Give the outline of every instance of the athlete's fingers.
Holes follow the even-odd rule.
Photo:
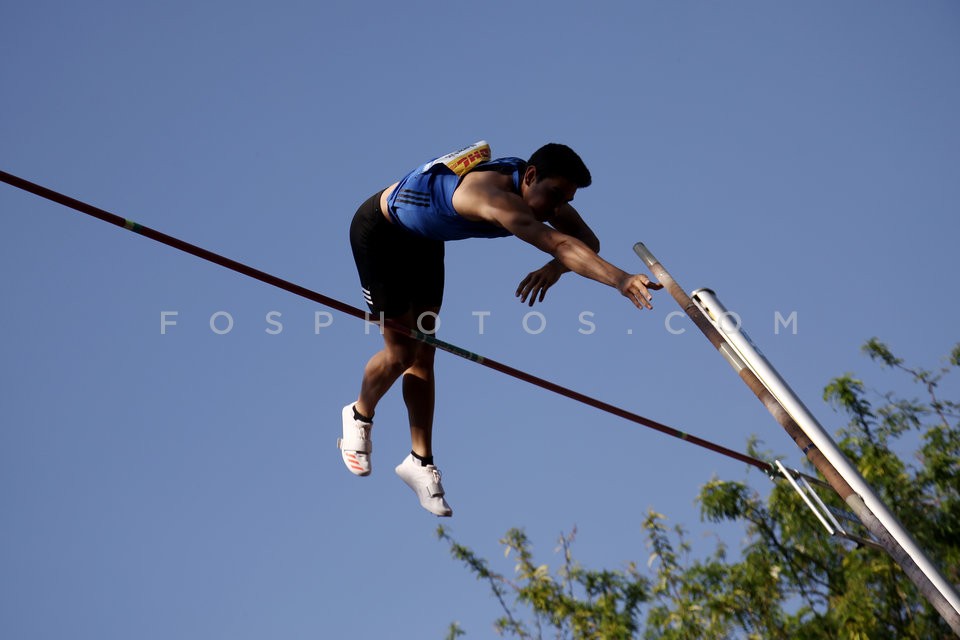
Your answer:
[[[521,302],[526,302],[528,297],[535,294],[537,283],[532,273],[522,281],[517,291],[516,296],[520,298]]]
[[[529,300],[524,299],[523,302],[527,302],[528,306],[533,306],[539,297],[542,300],[543,291],[541,282],[531,283],[528,293],[529,295]]]
[[[520,282],[516,291],[516,296],[520,296],[524,291],[528,289],[529,283],[533,276],[532,272],[525,277],[524,277],[522,281]]]
[[[652,305],[650,301],[652,297],[649,292],[646,286],[637,282],[634,295],[635,300],[639,302],[638,308],[652,309]]]
[[[544,300],[546,292],[548,285],[539,284],[531,293],[530,299],[528,305],[530,307],[534,306],[535,302],[541,302]]]
[[[657,282],[652,281],[647,275],[640,274],[641,281],[645,285],[647,289],[658,290],[662,289],[663,285]]]
[[[626,276],[618,286],[622,294],[628,298],[638,309],[652,309],[652,305],[650,301],[652,296],[646,284],[652,284],[647,277],[641,274],[636,275]]]
[[[538,301],[543,301],[547,289],[550,285],[549,281],[541,277],[532,274],[526,278],[517,291],[516,296],[520,298],[521,303],[525,303],[531,306]]]

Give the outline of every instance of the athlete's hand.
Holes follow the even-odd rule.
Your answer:
[[[516,296],[520,298],[521,303],[526,303],[529,296],[529,301],[528,305],[532,307],[536,301],[543,301],[547,290],[559,280],[565,269],[554,261],[551,261],[541,268],[528,274],[520,283],[516,291]]]
[[[649,301],[653,299],[650,291],[662,289],[663,285],[653,282],[645,274],[635,274],[624,277],[618,285],[618,290],[639,308],[643,308],[652,309],[652,305]]]

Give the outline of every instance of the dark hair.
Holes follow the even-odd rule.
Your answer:
[[[538,180],[550,177],[560,177],[568,179],[579,188],[588,187],[592,182],[591,174],[579,155],[566,145],[555,143],[549,143],[536,150],[528,161],[528,165],[536,167]]]

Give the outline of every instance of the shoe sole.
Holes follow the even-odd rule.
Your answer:
[[[420,497],[417,491],[406,479],[402,473],[403,464],[402,463],[395,468],[395,472],[399,478],[403,481],[405,485],[413,491],[421,507],[436,517],[452,517],[453,511],[448,505],[447,510],[441,513],[438,513],[423,503],[420,499]]]

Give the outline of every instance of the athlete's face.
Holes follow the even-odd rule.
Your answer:
[[[539,178],[536,174],[536,168],[531,166],[527,168],[524,175],[522,196],[525,202],[532,210],[536,219],[542,222],[551,219],[560,207],[572,201],[577,188],[570,180],[560,177]]]

